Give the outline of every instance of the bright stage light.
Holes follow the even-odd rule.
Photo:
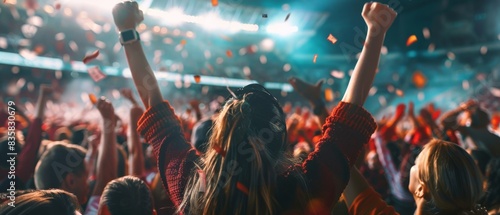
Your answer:
[[[298,32],[298,28],[297,26],[293,26],[287,23],[280,23],[278,24],[272,24],[267,26],[267,32],[270,33],[284,36],[289,35],[293,33]]]

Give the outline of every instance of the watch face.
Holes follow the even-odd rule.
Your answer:
[[[136,36],[135,31],[131,30],[127,30],[129,31],[121,32],[121,35],[123,42],[127,42],[137,40]]]

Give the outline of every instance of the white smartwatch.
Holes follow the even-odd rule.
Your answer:
[[[135,42],[140,41],[140,37],[138,32],[134,29],[126,29],[128,30],[121,31],[119,34],[119,39],[121,44],[123,45],[130,44]]]

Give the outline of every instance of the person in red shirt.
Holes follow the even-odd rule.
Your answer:
[[[287,136],[285,122],[285,115],[277,100],[263,87],[257,84],[252,84],[231,93],[215,122],[206,152],[200,159],[185,138],[179,120],[169,103],[163,99],[156,79],[147,61],[140,42],[126,35],[137,35],[135,28],[143,20],[143,16],[136,2],[124,2],[116,5],[113,11],[114,20],[122,38],[122,42],[136,87],[147,110],[138,122],[138,129],[148,143],[152,143],[158,162],[159,172],[168,197],[180,214],[329,214],[348,182],[350,168],[356,160],[364,144],[367,143],[376,126],[372,117],[362,106],[367,97],[375,75],[385,34],[396,17],[396,12],[386,5],[375,3],[366,3],[362,13],[369,30],[364,46],[343,99],[331,113],[324,124],[322,137],[314,150],[306,160],[298,164],[292,163],[285,153]]]

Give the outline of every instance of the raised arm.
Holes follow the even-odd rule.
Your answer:
[[[355,67],[345,94],[341,101],[362,106],[367,98],[370,89],[377,69],[380,56],[380,51],[387,31],[393,22],[397,14],[394,10],[387,6],[379,3],[365,3],[363,10],[362,15],[368,27],[367,37],[359,59]]]
[[[328,111],[321,97],[321,87],[323,83],[323,80],[319,81],[315,84],[310,84],[296,77],[292,77],[289,82],[298,93],[310,103],[313,109],[313,113],[317,116],[322,126],[325,122],[328,115]]]
[[[19,164],[18,168],[17,177],[24,182],[27,182],[32,176],[34,172],[36,164],[36,159],[39,148],[41,144],[42,136],[42,123],[44,118],[46,106],[46,102],[48,101],[48,98],[52,91],[52,89],[45,85],[40,86],[40,91],[36,107],[35,117],[33,121],[30,126],[26,140],[26,143],[22,151],[19,155]]]
[[[117,178],[117,155],[116,142],[115,129],[116,121],[115,116],[114,109],[111,103],[103,98],[100,98],[97,103],[96,106],[100,113],[103,119],[102,126],[101,141],[99,145],[97,160],[96,173],[96,181],[92,195],[95,196],[100,196],[108,182],[116,178]]]
[[[128,130],[128,141],[127,141],[129,153],[129,173],[134,176],[143,177],[145,172],[145,163],[142,145],[139,134],[137,131],[137,123],[143,112],[142,108],[137,106],[133,106],[130,111],[130,122]]]
[[[385,33],[390,25],[396,17],[396,13],[386,5],[375,3],[366,3],[363,12],[363,16],[369,28],[369,36],[348,87],[345,97],[335,108],[327,119],[323,127],[323,132],[322,137],[316,146],[315,151],[310,154],[308,158],[302,165],[306,178],[310,181],[310,185],[311,198],[320,200],[323,205],[318,205],[317,210],[324,212],[329,211],[332,203],[337,201],[349,180],[349,173],[350,169],[354,164],[364,144],[368,142],[376,127],[376,125],[371,114],[366,111],[362,107],[372,83],[378,63],[378,60]],[[378,17],[382,17],[387,19],[383,24],[379,24]]]
[[[123,45],[125,50],[126,56],[132,75],[135,84],[140,95],[142,101],[147,109],[160,103],[163,102],[163,98],[159,89],[157,80],[147,60],[140,42],[138,41],[137,41]],[[143,11],[139,10],[137,2],[128,1],[117,4],[113,9],[113,17],[117,28],[121,33],[130,30],[136,33],[136,26],[144,20]]]

